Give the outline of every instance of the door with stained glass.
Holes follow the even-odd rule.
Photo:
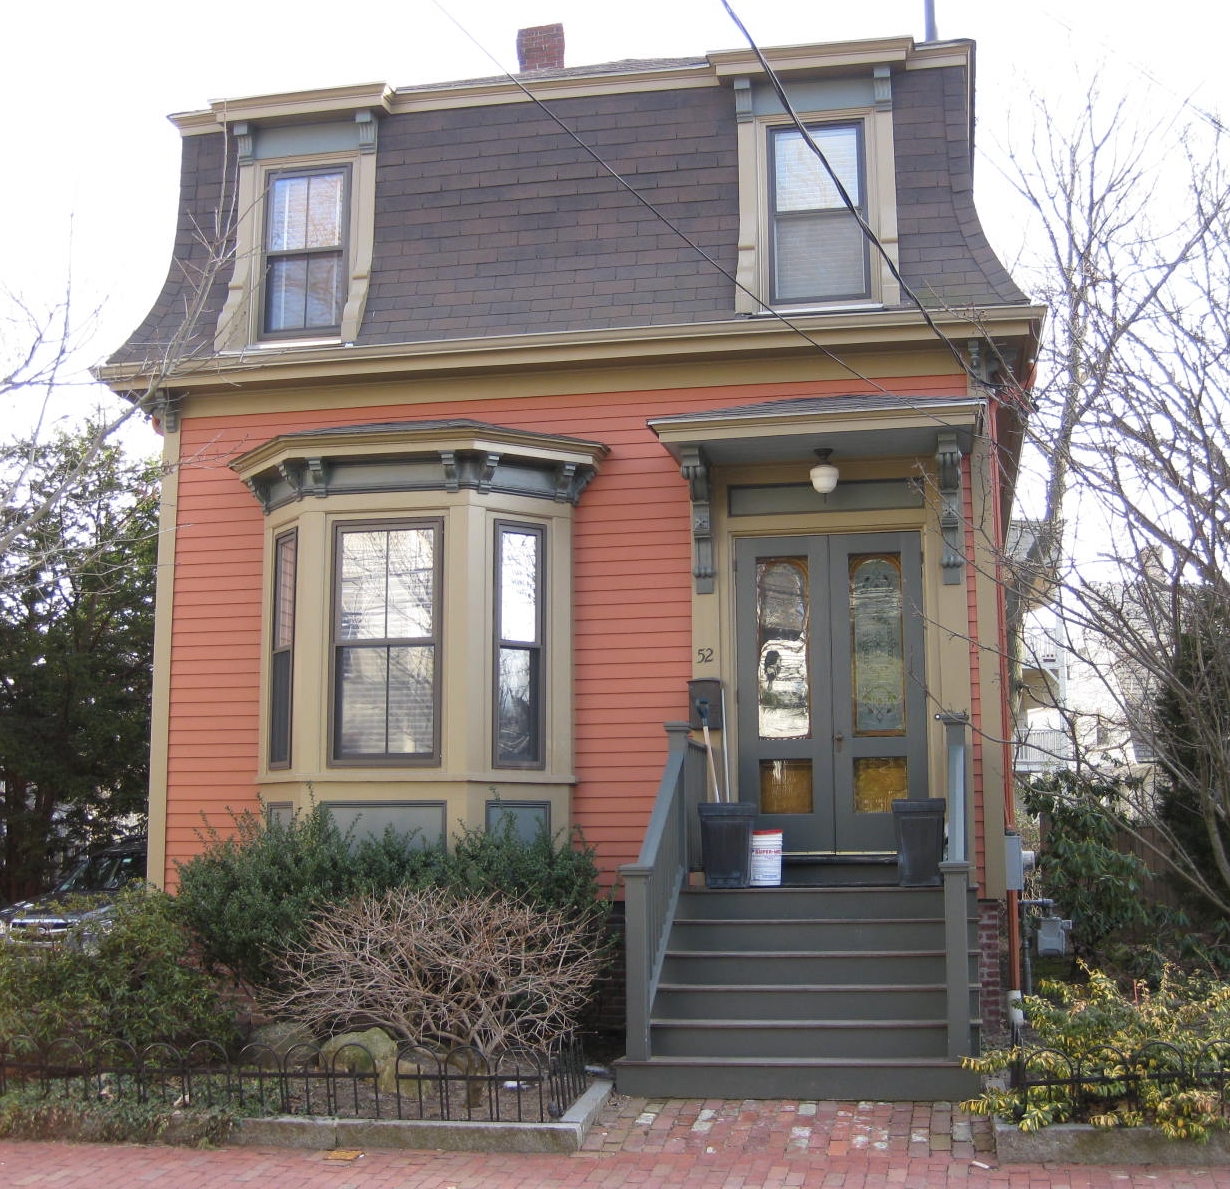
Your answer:
[[[735,544],[740,798],[759,803],[758,828],[781,829],[787,853],[879,852],[895,850],[891,802],[897,798],[928,796],[919,537],[911,532],[744,539]]]

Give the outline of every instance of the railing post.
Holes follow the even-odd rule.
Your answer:
[[[654,812],[664,796],[670,797],[672,812],[679,817],[672,830],[665,829],[669,818],[659,819],[654,829],[653,816],[638,862],[621,866],[620,875],[624,883],[626,978],[626,1058],[631,1061],[647,1061],[650,1057],[650,1013],[655,965],[661,940],[657,935],[658,907],[655,903],[655,871],[664,860],[657,850],[663,834],[669,836],[679,853],[664,857],[672,870],[682,867],[686,878],[686,823],[682,819],[687,798],[684,794],[686,754],[690,732],[687,722],[671,722],[663,725],[668,737],[668,755],[664,772],[678,771],[678,785],[674,789],[660,788]]]
[[[946,713],[935,716],[944,725],[947,759],[948,854],[941,866],[944,894],[948,1057],[952,1060],[973,1053],[970,1001],[968,898],[971,870],[969,859],[966,767],[967,763],[966,733],[969,722],[967,714]]]
[[[969,724],[968,714],[963,713],[940,713],[935,718],[944,725],[947,761],[948,860],[956,862],[967,862],[969,854],[968,846],[966,764],[966,731]]]

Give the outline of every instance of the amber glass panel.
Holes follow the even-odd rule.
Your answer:
[[[813,808],[812,793],[812,765],[810,760],[798,759],[794,760],[761,760],[760,765],[760,810],[761,814],[811,813]]]
[[[757,560],[757,636],[758,650],[757,691],[759,735],[761,739],[806,739],[811,733],[808,663],[810,610],[809,606],[806,558],[793,557]]]
[[[853,718],[855,735],[863,736],[904,735],[906,730],[901,567],[898,554],[853,556],[850,560],[849,585],[852,659]]]
[[[892,800],[907,798],[907,763],[905,757],[858,758],[854,762],[854,808],[856,813],[892,813]]]

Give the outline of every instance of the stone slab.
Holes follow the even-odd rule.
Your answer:
[[[995,1126],[996,1150],[1000,1163],[1029,1164],[1100,1164],[1121,1166],[1230,1167],[1230,1132],[1213,1132],[1207,1143],[1168,1139],[1155,1128],[1096,1128],[1086,1124],[1055,1124],[1027,1134],[1012,1124],[996,1119]]]
[[[424,1149],[475,1152],[510,1152],[536,1154],[576,1152],[613,1089],[611,1081],[596,1081],[557,1122],[533,1123],[307,1118],[292,1116],[237,1120],[227,1142],[239,1146],[291,1147],[315,1150],[350,1149]]]

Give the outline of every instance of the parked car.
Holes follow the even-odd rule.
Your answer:
[[[147,839],[139,837],[108,847],[87,859],[51,891],[35,899],[17,903],[0,911],[0,941],[38,948],[47,948],[61,942],[88,946],[105,930],[113,913],[116,896],[122,888],[134,880],[144,880],[146,872]]]

